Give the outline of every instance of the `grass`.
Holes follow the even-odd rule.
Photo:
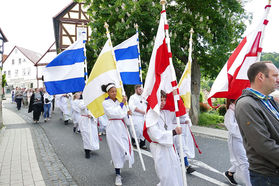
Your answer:
[[[204,112],[202,113],[201,113],[199,117],[199,121],[198,125],[200,126],[204,126],[212,128],[225,129],[226,129],[223,123],[224,121],[224,117],[217,114],[217,113]]]

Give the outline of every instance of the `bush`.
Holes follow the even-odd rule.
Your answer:
[[[200,93],[199,101],[200,103],[204,102],[204,94],[201,90]]]
[[[217,124],[223,123],[224,121],[224,117],[217,114],[212,114],[204,112],[205,113],[201,113],[199,117],[199,120],[198,125],[205,126]]]
[[[200,112],[208,112],[210,108],[210,106],[208,104],[200,102]]]
[[[219,115],[224,116],[226,112],[227,111],[226,106],[227,105],[223,104],[218,108],[218,111]]]

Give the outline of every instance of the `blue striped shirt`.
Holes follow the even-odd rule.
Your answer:
[[[277,109],[272,105],[271,100],[273,100],[273,97],[271,96],[267,96],[253,89],[249,88],[246,89],[250,91],[253,93],[259,98],[260,98],[260,99],[268,110],[272,112],[277,119],[279,120],[279,116],[278,107]]]

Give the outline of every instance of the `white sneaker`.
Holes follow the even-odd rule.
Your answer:
[[[116,175],[115,184],[117,186],[121,186],[122,185],[121,176],[120,175]]]

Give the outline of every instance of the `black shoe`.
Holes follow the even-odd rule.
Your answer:
[[[73,132],[76,133],[76,127],[73,127]]]
[[[190,166],[188,166],[187,170],[186,168],[186,173],[189,174],[194,173],[192,172],[197,171],[195,169]]]
[[[223,175],[226,177],[230,184],[232,184],[232,185],[237,185],[237,182],[234,180],[233,175],[231,176],[229,175],[229,171],[224,172]],[[232,174],[233,174],[233,173]]]
[[[65,120],[64,123],[66,125],[68,125],[68,120]]]
[[[145,140],[140,140],[140,148],[146,150],[147,148],[147,146],[145,144]]]
[[[85,150],[85,157],[86,159],[90,159],[90,150],[86,149]]]

